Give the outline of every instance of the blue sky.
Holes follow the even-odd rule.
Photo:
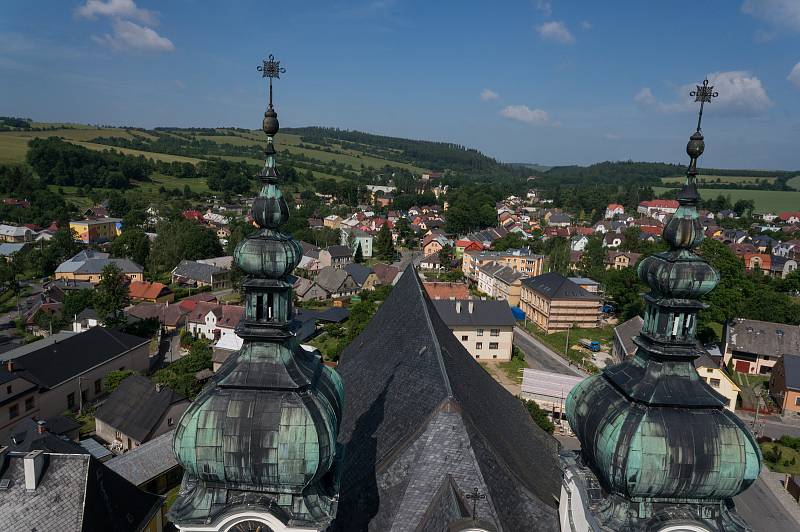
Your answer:
[[[413,138],[450,141],[477,148],[501,160],[562,164],[624,159],[685,162],[684,145],[694,126],[696,110],[687,94],[691,86],[710,74],[720,93],[705,115],[706,167],[800,169],[800,0],[609,1],[531,0],[484,2],[465,0],[265,1],[117,0],[5,0],[0,21],[0,114],[31,117],[36,120],[143,126],[259,126],[266,88],[255,67],[272,52],[288,70],[277,83],[276,104],[283,126],[324,125]]]

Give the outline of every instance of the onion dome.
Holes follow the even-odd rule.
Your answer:
[[[343,402],[343,386],[338,374],[323,364],[319,351],[298,345],[291,325],[293,317],[293,287],[289,275],[301,260],[302,248],[297,241],[277,229],[289,219],[289,209],[277,184],[279,179],[273,137],[278,131],[277,115],[272,105],[271,79],[283,71],[271,55],[260,69],[270,80],[270,103],[264,119],[264,131],[268,134],[265,166],[256,177],[263,183],[250,213],[259,229],[242,240],[234,251],[235,264],[247,274],[242,283],[244,314],[235,331],[243,341],[242,348],[227,359],[204,391],[195,400],[178,422],[173,442],[176,457],[185,470],[183,486],[169,514],[180,528],[212,525],[221,527],[225,516],[240,510],[268,516],[258,526],[271,524],[276,518],[289,528],[324,530],[335,516],[338,502],[339,468],[342,452],[337,440]]]
[[[697,211],[699,196],[696,189],[697,159],[705,149],[699,122],[697,130],[690,139],[686,152],[691,156],[686,183],[677,196],[680,206],[662,233],[671,249],[645,258],[638,267],[639,278],[651,288],[644,297],[646,308],[641,333],[633,339],[638,348],[633,359],[605,368],[601,374],[585,379],[573,389],[566,399],[567,420],[580,441],[582,461],[592,469],[606,491],[629,501],[627,511],[631,519],[650,519],[658,506],[671,505],[699,522],[728,518],[727,500],[751,486],[761,470],[762,457],[757,442],[738,417],[726,408],[727,400],[711,388],[697,373],[692,361],[704,353],[696,339],[697,313],[706,306],[698,300],[719,283],[719,273],[693,251],[704,237]],[[712,88],[706,83],[698,87],[701,97],[710,101]]]

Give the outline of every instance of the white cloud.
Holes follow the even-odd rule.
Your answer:
[[[552,3],[548,0],[536,0],[536,8],[546,17],[550,17],[552,13]]]
[[[91,19],[101,16],[120,18],[129,18],[136,19],[146,24],[155,25],[157,22],[157,14],[149,10],[138,8],[133,0],[108,0],[105,2],[102,0],[86,0],[86,3],[77,8],[76,13],[78,16]]]
[[[741,8],[743,12],[769,23],[777,27],[785,28],[794,31],[800,31],[800,1],[796,0],[745,0]]]
[[[710,72],[706,77],[718,96],[712,99],[712,104],[708,107],[712,112],[721,111],[734,114],[758,114],[770,108],[773,104],[759,78],[747,71]],[[690,83],[682,86],[677,90],[677,100],[671,103],[659,101],[649,88],[644,88],[634,97],[634,101],[642,105],[655,107],[658,111],[666,113],[687,112],[696,112],[698,105],[689,93],[696,90],[698,83]]]
[[[581,22],[581,27],[586,30],[589,30],[593,28],[593,25],[591,21],[585,20]]]
[[[546,22],[536,27],[536,31],[543,40],[548,40],[565,44],[571,44],[575,42],[575,39],[573,35],[561,21],[551,21],[550,22]]]
[[[800,62],[798,62],[793,68],[787,78],[787,79],[800,89]]]
[[[633,98],[635,103],[642,105],[651,105],[656,103],[656,99],[649,87],[644,87]]]
[[[482,101],[488,101],[495,100],[499,98],[499,95],[495,92],[490,89],[486,88],[481,92],[480,97]]]
[[[538,109],[531,109],[525,105],[509,105],[500,111],[501,115],[507,118],[529,124],[540,125],[548,124],[550,119],[549,115],[546,111]]]
[[[96,42],[107,45],[117,51],[132,50],[162,52],[170,52],[175,50],[174,44],[168,38],[161,36],[151,28],[141,26],[132,22],[123,20],[115,20],[113,24],[114,35],[106,34],[101,37],[92,37]]]

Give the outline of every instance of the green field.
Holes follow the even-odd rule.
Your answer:
[[[765,177],[735,176],[699,175],[697,179],[699,183],[705,183],[736,184],[740,185],[747,184],[758,184],[762,182],[772,183],[778,178],[774,177]],[[680,184],[684,182],[686,178],[685,176],[676,176],[674,177],[667,177],[661,178],[661,182],[665,184]]]
[[[726,196],[730,196],[731,201],[735,203],[738,199],[752,199],[755,204],[755,208],[757,212],[777,212],[800,209],[800,191],[749,190],[739,189],[722,189],[704,188],[699,190],[700,194],[703,199],[713,199],[720,195]],[[654,194],[661,194],[672,189],[665,187],[653,187]]]

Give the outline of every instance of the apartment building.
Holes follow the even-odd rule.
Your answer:
[[[493,262],[506,266],[517,272],[522,273],[528,276],[536,276],[542,274],[544,265],[544,256],[533,253],[529,248],[522,248],[503,251],[464,251],[462,263],[462,271],[467,278],[477,281],[477,267]]]
[[[515,321],[508,304],[504,301],[486,300],[435,300],[431,302],[442,320],[466,349],[475,359],[488,360],[507,361],[511,359],[513,343],[513,330]]]
[[[586,328],[596,328],[600,326],[601,302],[599,295],[587,291],[555,271],[537,276],[523,279],[520,297],[520,307],[525,313],[528,319],[548,333],[557,332],[571,327]]]

